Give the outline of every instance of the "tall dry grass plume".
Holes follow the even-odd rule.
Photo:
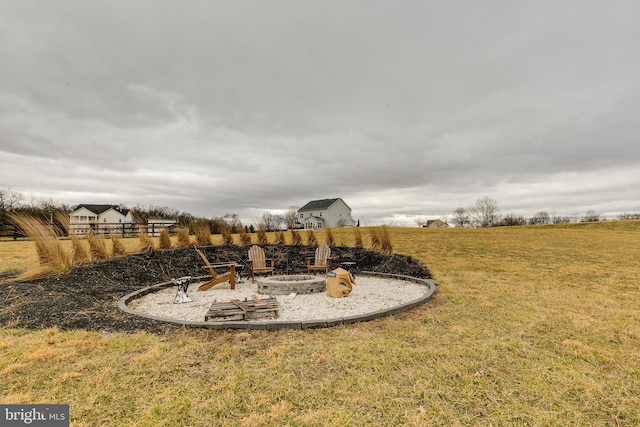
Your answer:
[[[55,231],[59,236],[70,235],[70,228],[71,228],[69,215],[66,213],[59,210],[56,210],[54,214],[55,223],[59,229]]]
[[[370,227],[369,230],[370,237],[371,243],[371,247],[370,249],[376,252],[381,252],[382,248],[382,244],[381,239],[379,232],[379,227]]]
[[[121,256],[126,255],[127,251],[127,250],[123,242],[121,237],[113,235],[111,236],[112,246],[112,252],[113,256]]]
[[[359,227],[354,227],[354,238],[355,242],[354,246],[357,248],[363,248],[363,244],[361,232]]]
[[[216,219],[216,224],[221,234],[223,245],[233,245],[234,243],[233,238],[230,227],[229,226],[226,222],[219,218]]]
[[[312,230],[308,230],[307,233],[307,246],[313,247],[317,247],[318,246],[318,242],[313,231]]]
[[[35,244],[39,260],[39,267],[24,272],[17,279],[24,280],[62,275],[66,274],[72,266],[73,260],[73,254],[71,250],[63,245],[51,224],[47,224],[34,216],[25,214],[10,214],[9,219],[21,229]]]
[[[285,243],[285,236],[283,231],[281,230],[280,230],[276,232],[275,235],[273,243],[275,245],[284,245]]]
[[[291,232],[292,242],[293,246],[302,246],[303,243],[301,235],[297,230],[292,229]]]
[[[258,224],[257,234],[258,244],[262,245],[266,245],[268,244],[268,240],[266,232],[264,225],[260,224],[259,226]]]
[[[71,234],[70,237],[72,244],[72,249],[73,265],[80,265],[87,264],[91,262],[91,256],[88,248],[83,242],[76,234]]]
[[[335,239],[332,232],[330,228],[326,228],[325,230],[326,238],[326,244],[330,247],[334,247],[336,246]]]
[[[191,245],[190,237],[189,233],[189,229],[185,227],[181,227],[177,228],[177,243],[178,247],[187,247]]]
[[[86,239],[89,245],[89,253],[90,251],[92,261],[96,261],[107,260],[111,258],[111,254],[108,249],[106,243],[104,236],[97,236],[93,233],[89,233],[86,235]]]
[[[154,243],[150,236],[149,236],[145,226],[141,226],[139,230],[139,242],[137,252],[142,253],[149,253],[155,251]]]
[[[169,231],[166,227],[161,232],[159,238],[159,249],[167,250],[172,248],[172,245]]]
[[[390,240],[390,236],[387,227],[383,226],[381,229],[380,235],[381,239],[381,251],[382,255],[389,256],[393,255],[393,247]]]
[[[194,226],[196,241],[197,246],[211,246],[212,242],[211,241],[211,231],[210,224],[206,221],[202,220],[195,223]]]
[[[241,245],[246,246],[251,245],[251,236],[248,232],[244,227],[240,227],[238,234],[239,234],[240,241]]]

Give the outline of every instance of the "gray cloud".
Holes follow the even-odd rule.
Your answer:
[[[640,5],[631,1],[540,2],[527,4],[494,0],[487,2],[326,2],[192,1],[180,4],[167,1],[107,2],[66,0],[48,3],[0,1],[0,157],[0,186],[67,203],[113,203],[165,205],[206,217],[233,211],[249,222],[268,210],[287,209],[317,198],[342,197],[365,222],[409,221],[412,215],[444,216],[486,194],[497,200],[502,209],[529,215],[541,209],[572,213],[592,209],[613,215],[639,207],[638,101],[640,89],[640,30],[635,21]]]

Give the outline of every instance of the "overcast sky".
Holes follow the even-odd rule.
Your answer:
[[[45,198],[67,204],[92,203],[166,206],[206,218],[235,212],[246,222],[255,222],[266,211],[277,213],[316,199],[342,197],[363,225],[390,223],[415,227],[414,216],[445,219],[457,207],[468,207],[485,195],[497,201],[500,212],[531,216],[542,209],[564,215],[594,210],[610,217],[640,209],[640,1],[563,0],[543,1],[370,1],[231,0],[176,1],[0,0],[0,187],[24,193],[27,200]]]

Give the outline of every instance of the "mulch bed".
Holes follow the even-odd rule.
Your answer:
[[[160,333],[180,327],[126,314],[117,309],[117,301],[125,295],[141,288],[184,276],[198,276],[207,275],[193,247],[124,256],[109,261],[73,269],[63,277],[22,282],[10,281],[0,285],[0,325],[19,328],[38,329],[56,327],[62,330],[78,329],[111,332],[133,332],[142,330],[155,333]],[[429,270],[411,258],[400,255],[384,256],[378,253],[358,248],[333,247],[331,268],[337,268],[342,261],[356,261],[357,270],[399,274],[422,278],[432,278]],[[306,257],[314,256],[314,248],[302,246],[263,246],[266,256],[275,260],[275,274],[295,274],[306,273]],[[248,271],[247,247],[231,246],[214,246],[201,248],[211,262],[234,261],[245,265],[244,276]]]

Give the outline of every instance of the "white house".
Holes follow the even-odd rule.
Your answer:
[[[69,214],[70,218],[70,232],[76,234],[83,234],[91,231],[96,232],[107,232],[117,228],[119,224],[129,224],[134,222],[130,210],[114,205],[82,204],[77,206],[75,210]]]
[[[351,216],[351,208],[340,198],[326,199],[310,201],[298,210],[298,221],[306,229],[320,229],[325,228],[348,227],[355,226],[355,222]]]

